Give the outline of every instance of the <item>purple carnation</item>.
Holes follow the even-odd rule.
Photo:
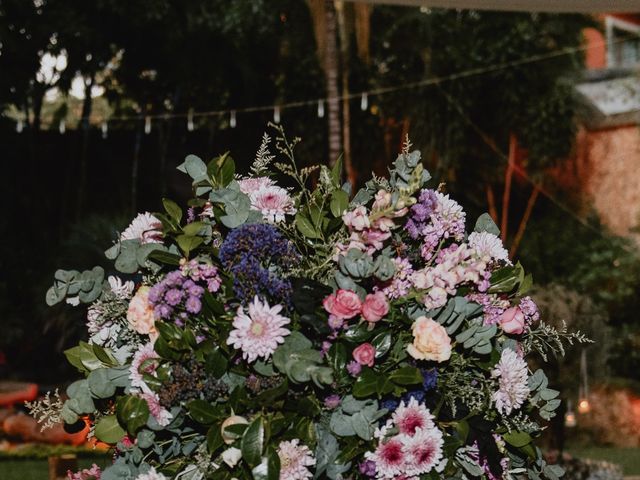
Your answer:
[[[361,474],[368,477],[375,477],[376,475],[376,465],[374,461],[370,460],[366,460],[362,462],[361,462],[358,467],[360,474]]]
[[[187,311],[193,314],[197,314],[201,311],[202,305],[201,301],[200,300],[197,296],[190,296],[186,301],[185,303],[185,307]]]
[[[347,364],[347,370],[351,376],[356,377],[360,374],[362,367],[359,363],[355,361],[352,361]]]
[[[335,394],[327,396],[324,400],[324,405],[329,409],[334,409],[338,407],[340,405],[341,401],[341,397],[336,394]]]
[[[165,293],[164,298],[169,305],[174,306],[178,305],[182,300],[184,293],[183,291],[176,288],[172,288]]]

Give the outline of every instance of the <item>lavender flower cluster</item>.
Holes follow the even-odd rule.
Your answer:
[[[154,310],[155,319],[172,320],[179,326],[183,326],[189,314],[198,315],[202,308],[202,297],[206,291],[213,293],[219,291],[221,284],[221,279],[215,266],[193,260],[183,264],[180,269],[168,273],[163,280],[153,286],[149,292],[149,301]],[[206,285],[206,289],[201,285]]]
[[[232,274],[234,292],[244,305],[252,300],[257,294],[266,295],[285,304],[289,303],[292,291],[292,286],[289,280],[281,276],[282,272],[298,263],[299,258],[292,243],[281,234],[275,226],[268,224],[253,224],[242,226],[231,231],[221,246],[219,256],[223,265]]]

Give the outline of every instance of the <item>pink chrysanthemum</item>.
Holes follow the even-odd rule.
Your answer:
[[[411,436],[419,429],[425,430],[434,428],[433,416],[425,406],[412,397],[407,405],[403,400],[392,415],[393,422],[397,428],[399,433]]]
[[[252,208],[261,212],[264,219],[270,222],[275,223],[283,221],[288,213],[291,215],[296,213],[293,201],[286,189],[276,186],[270,186],[256,190],[249,194]]]
[[[158,219],[148,212],[138,214],[127,228],[121,235],[121,240],[131,240],[136,239],[140,240],[142,244],[151,243],[162,243],[162,224],[159,219]]]
[[[239,187],[241,192],[247,195],[251,195],[253,193],[264,188],[270,187],[275,185],[274,181],[267,177],[257,177],[255,178],[247,178],[238,180]]]
[[[504,247],[501,239],[492,233],[486,232],[474,232],[469,235],[468,240],[469,245],[475,252],[477,256],[488,261],[504,261],[509,264],[511,264],[508,251]]]
[[[172,414],[165,408],[160,404],[159,398],[156,393],[143,393],[141,396],[146,402],[148,406],[150,414],[153,416],[157,423],[161,426],[166,426],[170,423],[173,418]]]
[[[307,468],[315,465],[316,461],[310,449],[305,445],[300,445],[298,438],[293,440],[280,442],[277,453],[280,459],[281,468],[279,478],[281,480],[305,480],[313,478],[312,472]]]
[[[403,450],[403,444],[397,435],[385,443],[380,443],[374,453],[369,452],[365,455],[367,459],[375,462],[376,468],[376,475],[378,479],[397,479],[404,471],[406,464],[405,454]]]
[[[152,343],[147,343],[139,348],[134,355],[129,370],[129,377],[132,387],[140,389],[144,393],[153,393],[144,381],[143,374],[155,375],[155,371],[157,366],[155,362],[150,360],[158,359],[159,357],[155,351]]]
[[[243,358],[250,362],[254,361],[259,357],[266,359],[273,354],[279,344],[284,343],[284,337],[290,334],[289,330],[283,326],[290,323],[290,319],[279,314],[283,308],[280,304],[270,307],[267,301],[263,302],[256,296],[248,307],[248,316],[242,307],[239,307],[233,322],[234,329],[230,332],[227,343],[237,349],[241,349]]]
[[[492,372],[492,377],[499,379],[499,390],[493,394],[493,399],[496,405],[496,409],[502,414],[509,415],[514,410],[520,408],[529,396],[528,379],[528,370],[527,365],[523,358],[514,351],[507,348],[502,351],[500,360]]]
[[[436,428],[430,429],[417,429],[414,435],[403,439],[403,446],[407,465],[404,473],[409,476],[418,476],[427,473],[437,466],[441,460],[443,453],[442,449],[443,443],[443,436],[441,431]]]

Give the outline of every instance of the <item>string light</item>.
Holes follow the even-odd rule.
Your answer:
[[[274,123],[279,124],[281,119],[280,108],[280,106],[275,106],[274,108],[273,115],[273,119]]]
[[[144,130],[145,134],[150,134],[151,130],[151,118],[150,116],[146,116],[145,119]]]
[[[579,394],[578,411],[580,414],[584,414],[589,413],[590,409],[588,380],[587,362],[586,349],[583,349],[581,353],[580,365],[581,381]]]
[[[318,118],[323,118],[325,114],[324,101],[322,100],[318,100],[317,110],[317,114]]]
[[[564,416],[564,423],[566,427],[571,428],[575,427],[577,424],[576,416],[573,410],[572,409],[572,405],[571,400],[568,400],[567,406],[567,410]]]
[[[65,119],[61,119],[60,123],[59,124],[59,130],[60,134],[64,134],[66,131],[66,124]]]
[[[102,136],[103,139],[107,139],[108,135],[108,123],[105,121],[104,121],[101,126],[101,130]]]
[[[365,92],[363,92],[361,98],[360,107],[362,111],[366,111],[368,107],[368,94]]]
[[[236,115],[236,111],[234,110],[233,109],[230,113],[229,124],[231,128],[235,128],[237,124]]]
[[[16,124],[16,132],[21,134],[24,128],[24,123],[22,119],[19,119]]]
[[[190,108],[188,113],[187,122],[187,130],[191,132],[192,131],[194,130],[194,121],[193,116],[194,118],[194,112],[193,108]]]

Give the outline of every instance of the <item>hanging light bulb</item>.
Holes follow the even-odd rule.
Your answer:
[[[590,412],[590,408],[591,408],[589,400],[585,397],[586,398],[581,398],[578,403],[578,412],[581,414],[585,414]]]
[[[66,131],[66,124],[65,119],[61,119],[61,120],[59,124],[59,132],[60,134],[64,134]]]
[[[365,92],[363,92],[361,98],[360,107],[362,111],[366,111],[368,107],[368,94]]]
[[[237,124],[236,113],[235,109],[230,112],[229,124],[231,128],[235,128]]]
[[[146,116],[145,118],[145,122],[144,129],[145,134],[150,134],[151,130],[151,120],[150,116]]]
[[[194,113],[193,108],[190,108],[188,113],[187,120],[187,130],[189,131],[193,131],[194,129],[194,121],[193,116],[194,118]]]
[[[577,424],[576,416],[573,410],[572,409],[572,405],[571,400],[568,400],[567,406],[567,410],[564,416],[564,423],[566,427],[571,428],[575,427]]]
[[[102,138],[105,139],[108,137],[108,125],[107,121],[104,121],[101,126],[101,130]]]
[[[24,123],[22,119],[18,119],[16,125],[16,132],[21,134],[24,128]]]
[[[280,107],[275,105],[273,115],[273,119],[274,123],[279,124],[281,119],[280,111]]]
[[[323,118],[325,114],[324,101],[322,100],[318,100],[317,109],[317,115],[319,118]]]
[[[581,384],[579,390],[579,400],[577,409],[580,414],[584,414],[589,413],[590,409],[589,394],[588,378],[587,361],[586,351],[584,348],[581,353],[580,366],[581,380]]]

